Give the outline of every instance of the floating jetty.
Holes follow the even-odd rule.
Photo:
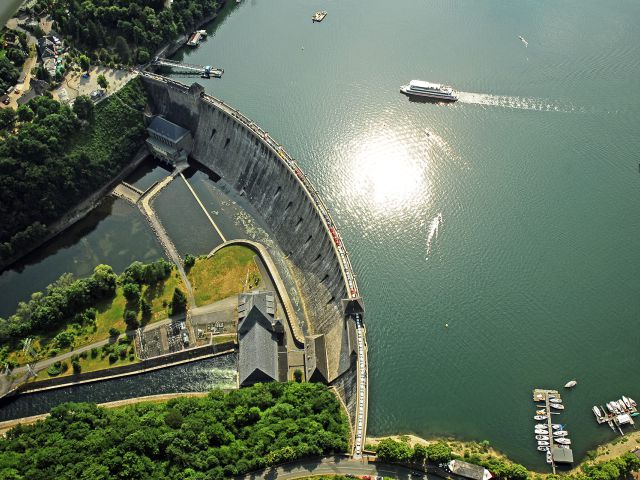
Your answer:
[[[321,22],[326,17],[328,12],[326,11],[316,11],[312,17],[312,22]]]
[[[201,40],[207,37],[207,33],[206,30],[198,30],[191,35],[186,43],[186,45],[194,47],[198,46]]]
[[[571,442],[563,425],[552,423],[553,415],[559,415],[564,409],[560,393],[556,390],[538,389],[533,389],[533,401],[536,402],[536,414],[533,418],[544,422],[535,426],[536,439],[538,440],[538,450],[542,453],[546,453],[547,462],[551,465],[554,475],[556,472],[556,464],[561,463],[573,463],[573,453],[570,447]],[[547,440],[541,440],[540,437],[547,437]],[[543,406],[540,402],[544,402]]]
[[[201,78],[209,78],[213,77],[218,78],[223,77],[224,69],[215,67],[184,63],[182,62],[156,57],[152,63],[155,65],[171,67],[176,73],[197,74],[199,73]]]
[[[635,423],[632,417],[638,416],[638,412],[637,403],[632,399],[623,395],[620,399],[608,402],[603,406],[593,406],[592,409],[598,423],[599,424],[607,423],[614,432],[618,432],[624,436],[621,426],[626,425],[631,425],[635,427]]]

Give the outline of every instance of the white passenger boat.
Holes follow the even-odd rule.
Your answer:
[[[549,447],[547,446],[539,446],[536,448],[540,451],[549,451]]]
[[[548,446],[551,444],[547,441],[543,441],[539,440],[538,442],[537,440],[538,446]]]
[[[549,436],[547,435],[536,435],[535,438],[537,440],[543,440],[547,441],[549,440]]]
[[[565,437],[569,435],[568,431],[562,430],[560,431],[555,431],[553,432],[553,436],[556,438],[561,437]]]
[[[546,420],[547,418],[547,416],[545,415],[535,415],[533,418],[536,420]]]
[[[452,87],[444,85],[417,80],[411,80],[409,84],[401,86],[400,91],[405,94],[412,96],[417,96],[450,102],[454,102],[458,100],[457,94]]]
[[[551,402],[550,407],[560,410],[562,410],[566,407],[565,406],[559,403],[552,403]]]
[[[568,382],[563,386],[566,388],[573,388],[577,383],[577,381],[576,380],[572,380]]]
[[[547,429],[548,427],[547,423],[539,423],[534,426],[537,428]]]
[[[555,439],[555,442],[559,444],[569,445],[571,444],[571,440],[563,437],[564,438],[559,438]]]
[[[623,401],[624,400],[618,400],[618,405],[620,406],[621,410],[626,412],[627,411],[627,407]]]
[[[637,404],[631,397],[627,397],[632,406],[637,406]]]
[[[558,398],[550,398],[549,401],[550,403],[555,404],[561,404],[562,402],[562,400]]]
[[[627,397],[626,396],[622,396],[622,399],[629,409],[630,408],[632,407],[631,403]]]
[[[562,430],[563,428],[564,427],[560,424],[552,424],[552,429],[555,430]]]
[[[547,451],[546,454],[546,463],[551,464],[553,459],[552,454],[550,451]]]
[[[593,408],[592,409],[597,418],[603,417],[604,415],[602,414],[597,406],[593,406]]]
[[[543,415],[547,413],[545,408],[540,410],[536,410],[536,414],[539,415]]]

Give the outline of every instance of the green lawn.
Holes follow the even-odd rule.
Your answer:
[[[233,245],[220,249],[212,258],[201,257],[197,259],[195,264],[188,273],[188,277],[193,289],[197,306],[206,305],[244,291],[246,285],[247,289],[259,287],[262,282],[260,273],[254,260],[255,252],[249,248],[237,245]]]
[[[126,325],[123,318],[126,302],[121,285],[116,288],[116,294],[114,298],[100,303],[96,305],[97,313],[95,325],[85,325],[71,324],[46,336],[42,335],[34,337],[33,348],[40,353],[40,358],[44,358],[65,353],[108,338],[110,328],[117,328],[121,333],[125,331]],[[185,291],[185,287],[175,267],[167,279],[152,286],[144,285],[142,289],[142,294],[152,305],[152,315],[149,324],[167,318],[169,313],[169,305],[176,287]],[[50,341],[59,333],[64,331],[72,332],[75,337],[72,348],[53,348]],[[21,350],[17,349],[9,354],[8,358],[15,361],[20,365],[26,364],[29,360]],[[137,317],[141,320],[140,312]]]

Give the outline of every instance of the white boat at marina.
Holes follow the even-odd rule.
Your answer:
[[[535,435],[549,436],[549,433],[548,432],[538,431],[534,431]]]
[[[572,380],[568,382],[564,385],[564,387],[570,389],[568,388],[573,388],[577,383],[577,381],[576,380]]]
[[[633,407],[637,406],[637,404],[631,397],[627,397],[629,401]]]
[[[549,447],[547,446],[538,446],[537,449],[539,451],[545,451],[545,452],[549,451]]]
[[[571,440],[563,437],[564,438],[559,438],[555,439],[555,442],[559,444],[568,445],[572,444],[571,443]]]
[[[561,444],[557,445],[560,448],[570,449],[570,445],[566,445]]]
[[[569,435],[568,431],[562,430],[560,431],[555,431],[553,432],[553,436],[557,438],[558,437],[565,437]]]
[[[632,407],[632,405],[628,398],[626,396],[622,396],[622,399],[627,407],[630,408]]]
[[[542,440],[547,441],[549,440],[549,436],[547,435],[536,435],[535,438],[537,440]]]
[[[546,454],[546,463],[551,464],[553,459],[552,454],[550,451],[547,451]]]
[[[539,415],[543,415],[547,413],[545,408],[540,410],[536,410],[536,414]]]
[[[547,441],[541,441],[541,440],[537,442],[539,446],[548,446],[551,444]]]
[[[550,407],[560,410],[562,410],[566,407],[565,406],[559,403],[552,403],[551,402]]]
[[[562,400],[558,398],[549,398],[549,402],[552,404],[561,404],[562,402]]]
[[[592,409],[597,418],[603,417],[604,416],[602,412],[600,412],[600,410],[597,406],[593,406]]]
[[[559,424],[552,424],[552,429],[555,430],[561,430],[563,429],[563,425]]]
[[[547,429],[548,427],[547,423],[539,423],[534,426],[537,428]]]
[[[546,420],[547,418],[547,416],[545,415],[535,415],[533,418],[536,420]]]
[[[458,100],[457,94],[452,87],[440,84],[432,83],[419,80],[411,80],[409,84],[401,86],[400,91],[406,95],[423,97],[451,102],[454,102]]]
[[[627,407],[623,400],[618,400],[618,405],[619,405],[621,410],[626,412],[628,408]]]

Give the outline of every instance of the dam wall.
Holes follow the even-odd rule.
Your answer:
[[[154,112],[190,130],[193,136],[193,148],[191,156],[221,177],[252,204],[262,217],[282,252],[287,256],[306,307],[308,328],[305,334],[324,334],[326,339],[328,382],[337,380],[350,411],[355,401],[354,391],[357,351],[355,344],[355,327],[352,318],[344,312],[343,299],[357,298],[358,291],[347,253],[328,211],[306,177],[286,151],[250,120],[219,100],[205,94],[203,88],[196,83],[190,87],[157,75],[141,73],[141,77],[151,99],[151,107]]]

